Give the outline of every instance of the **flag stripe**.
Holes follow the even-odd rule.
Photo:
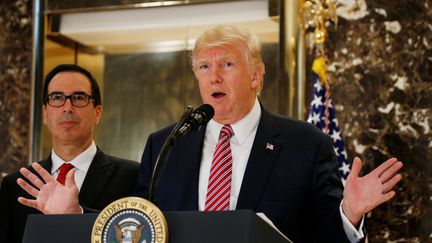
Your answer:
[[[316,61],[320,58],[325,58],[324,54],[320,52],[314,61],[313,69],[320,69],[320,72],[315,70],[312,74],[313,80],[313,100],[312,100],[308,117],[308,122],[314,125],[322,131],[332,137],[333,145],[336,154],[339,168],[339,176],[344,184],[350,171],[349,167],[350,163],[348,161],[347,153],[345,149],[345,145],[341,135],[341,131],[336,117],[333,102],[331,98],[327,77],[325,76],[325,62],[321,61]]]

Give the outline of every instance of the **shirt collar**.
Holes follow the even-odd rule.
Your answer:
[[[237,122],[233,124],[230,124],[234,132],[234,136],[231,138],[231,142],[239,144],[242,144],[253,130],[257,128],[261,114],[261,108],[258,100],[256,97],[254,105],[249,113]],[[221,124],[211,119],[207,125],[206,130],[206,136],[214,142],[218,143],[217,142],[219,139],[219,135],[220,131],[225,124]]]
[[[51,174],[52,174],[58,170],[63,163],[69,163],[79,170],[83,171],[86,173],[88,170],[93,159],[96,154],[97,150],[97,148],[93,140],[92,143],[87,149],[70,161],[65,161],[58,156],[55,152],[53,148],[52,150],[51,157],[52,163]]]

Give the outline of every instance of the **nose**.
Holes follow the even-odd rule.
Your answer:
[[[222,81],[222,77],[220,72],[220,68],[215,65],[215,66],[211,68],[210,73],[210,80],[212,84],[215,83],[221,83]]]
[[[73,110],[73,106],[71,102],[71,98],[69,96],[68,99],[67,97],[63,106],[63,112],[71,112]]]

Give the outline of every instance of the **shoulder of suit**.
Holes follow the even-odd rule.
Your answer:
[[[103,157],[103,159],[108,161],[120,167],[139,167],[139,163],[136,161],[131,160],[127,159],[121,158],[104,153],[102,150],[98,149],[97,154],[94,156],[99,156]]]
[[[10,173],[3,178],[3,182],[1,183],[5,183],[9,181],[13,181],[14,184],[17,178],[22,177],[21,172],[20,174],[19,170],[21,167],[18,170]],[[34,172],[34,169],[29,165],[28,165],[24,167],[30,170],[30,171]],[[46,160],[41,160],[43,161],[38,161],[39,164],[46,163]]]
[[[320,136],[324,135],[324,133],[318,129],[318,128],[311,124],[306,121],[301,120],[289,117],[282,115],[271,113],[267,111],[266,117],[267,115],[271,120],[272,125],[279,127],[280,127],[282,132],[288,132],[298,134],[308,135],[309,134],[313,136]]]
[[[165,127],[150,134],[150,136],[155,136],[159,137],[160,136],[167,137],[169,134],[174,128],[176,124],[174,123],[175,124],[171,124]]]
[[[14,171],[3,177],[2,182],[2,186],[7,184],[11,182],[12,181],[16,181],[20,176],[21,175],[19,171]]]

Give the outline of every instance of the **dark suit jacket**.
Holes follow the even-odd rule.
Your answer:
[[[98,149],[96,154],[88,170],[81,189],[79,193],[79,201],[82,206],[101,210],[110,203],[117,199],[131,195],[138,179],[139,164],[137,162],[118,158],[107,155]],[[0,191],[0,208],[1,212],[0,223],[0,243],[6,243],[21,242],[28,214],[40,214],[38,210],[21,205],[16,199],[20,196],[28,198],[33,198],[18,186],[16,182],[18,177],[22,177],[20,173],[16,172],[7,176],[3,179]],[[49,155],[49,158],[40,162],[40,163],[47,171],[51,171],[52,162]]]
[[[324,134],[314,127],[307,123],[272,114],[262,108],[262,113],[242,184],[237,204],[237,209],[251,209],[257,212],[264,212],[285,235],[295,242],[348,242],[342,225],[342,221],[339,210],[342,194],[342,185],[337,176],[337,165],[330,137]],[[174,145],[156,191],[157,204],[162,210],[171,211],[198,210],[198,189],[199,171],[205,128],[197,132],[178,139]],[[139,183],[136,191],[137,195],[147,198],[149,181],[154,163],[165,139],[173,127],[171,126],[149,136],[141,162]],[[267,148],[267,144],[273,145],[273,149]]]

